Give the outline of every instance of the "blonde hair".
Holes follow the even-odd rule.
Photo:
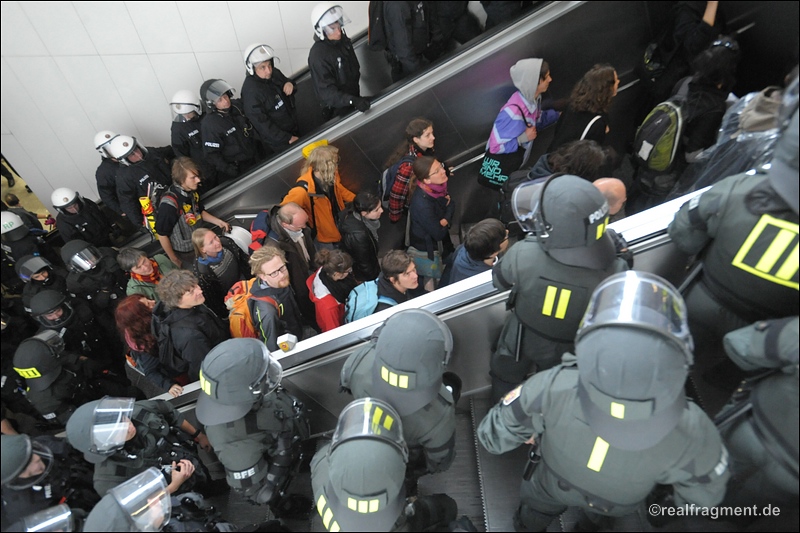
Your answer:
[[[339,150],[335,146],[325,145],[316,148],[310,153],[303,168],[303,173],[307,172],[310,167],[315,176],[328,186],[334,183],[339,160],[338,154]]]
[[[191,238],[196,257],[202,258],[206,256],[202,251],[204,244],[205,235],[209,233],[213,233],[212,229],[204,228],[198,228],[192,232]]]
[[[277,256],[281,258],[285,264],[286,260],[285,253],[278,248],[270,246],[263,246],[255,251],[250,258],[249,262],[251,269],[251,274],[256,277],[262,274],[261,270],[264,264],[272,260]]]

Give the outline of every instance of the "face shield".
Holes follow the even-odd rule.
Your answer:
[[[134,403],[134,398],[117,398],[108,397],[101,399],[94,411],[92,427],[92,445],[90,451],[97,454],[106,455],[122,447],[127,439]]]
[[[331,454],[341,443],[350,439],[371,438],[385,441],[397,449],[402,455],[406,463],[408,459],[408,448],[403,436],[402,424],[399,415],[389,404],[381,400],[367,397],[352,402],[345,407],[340,416],[332,438],[330,450]]]
[[[172,121],[180,123],[187,122],[191,119],[186,117],[193,112],[199,115],[203,113],[200,106],[193,103],[188,103],[172,102],[170,105],[172,116]]]
[[[45,312],[33,316],[34,319],[43,326],[55,334],[54,330],[66,326],[70,323],[74,313],[74,310],[68,302],[63,301],[53,308]]]
[[[86,272],[95,268],[99,263],[102,257],[97,249],[93,246],[89,246],[71,257],[69,262],[71,267],[78,272]]]
[[[50,449],[43,444],[31,440],[31,455],[27,466],[16,478],[5,484],[5,486],[13,490],[23,490],[41,484],[50,472],[54,462],[54,457]]]
[[[534,217],[539,208],[539,202],[541,198],[541,193],[545,182],[532,181],[521,184],[513,190],[511,202],[513,213],[518,223],[526,233],[535,233]]]
[[[271,393],[277,389],[281,382],[282,376],[282,368],[280,364],[269,355],[269,351],[263,343],[265,359],[267,363],[266,369],[263,375],[258,380],[251,384],[250,388],[254,395],[255,399],[259,399]]]
[[[135,530],[145,532],[160,531],[169,521],[171,510],[171,502],[167,487],[166,479],[154,466],[109,491],[130,521]]]
[[[327,37],[335,33],[336,29],[330,26],[338,22],[340,29],[351,22],[344,12],[341,6],[334,6],[323,14],[318,23],[320,30],[324,32]]]
[[[217,79],[207,87],[203,96],[209,104],[215,107],[217,102],[223,95],[227,94],[231,98],[234,96],[235,92],[234,88],[225,81]]]
[[[631,326],[653,331],[674,342],[685,354],[688,364],[693,364],[693,341],[688,327],[686,306],[677,289],[664,279],[651,273],[635,271],[628,271],[610,276],[595,289],[576,336],[576,344],[589,332],[599,327],[614,326]]]
[[[26,283],[31,282],[31,277],[45,269],[52,270],[52,264],[41,256],[29,256],[29,258],[25,260],[19,265],[18,274],[21,280]]]
[[[48,329],[39,332],[31,338],[44,342],[45,343],[53,355],[54,358],[58,358],[63,352],[65,348],[65,344],[63,338],[54,330]]]
[[[24,526],[26,532],[57,532],[69,532],[74,531],[74,522],[71,510],[67,504],[61,504],[30,515],[23,519]]]

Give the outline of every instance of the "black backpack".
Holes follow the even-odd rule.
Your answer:
[[[154,308],[152,318],[151,327],[151,331],[157,342],[158,354],[159,363],[168,369],[168,373],[176,375],[184,372],[188,369],[188,365],[184,360],[180,358],[175,349],[171,337],[171,327],[166,316],[166,307],[164,303],[159,300]]]
[[[388,168],[384,170],[378,183],[378,188],[379,196],[384,204],[384,206],[387,206],[390,198],[390,193],[396,180],[397,173],[402,163],[413,163],[416,159],[416,155],[406,154],[399,160]]]
[[[388,42],[385,29],[383,17],[383,1],[370,1],[368,8],[368,49],[376,51],[382,51],[388,49]]]

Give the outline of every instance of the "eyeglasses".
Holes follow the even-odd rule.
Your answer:
[[[438,167],[436,169],[429,173],[429,177],[431,177],[439,173],[440,172],[444,171],[446,172],[444,163],[440,162]]]
[[[279,276],[280,274],[284,273],[288,270],[287,265],[285,262],[280,268],[270,273],[266,274],[267,276],[271,278],[275,278]]]

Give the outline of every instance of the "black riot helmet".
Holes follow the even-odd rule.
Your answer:
[[[15,265],[15,270],[17,274],[23,282],[27,283],[31,281],[32,276],[44,270],[48,270],[48,272],[52,272],[53,266],[48,260],[40,256],[28,255],[21,258]]]
[[[74,272],[86,272],[95,268],[100,261],[102,257],[96,247],[85,241],[76,239],[68,242],[61,248],[61,256],[64,263]]]
[[[48,329],[59,329],[69,325],[73,317],[73,309],[67,301],[66,295],[53,290],[43,290],[35,295],[31,300],[30,305],[30,314],[41,325]]]
[[[13,361],[14,369],[18,374],[26,380],[26,385],[33,391],[42,391],[47,389],[60,375],[62,368],[60,358],[64,349],[63,339],[53,330],[44,330],[23,341],[16,350]]]
[[[23,490],[39,483],[46,478],[53,464],[53,454],[47,446],[31,439],[28,435],[20,434],[18,435],[2,435],[1,440],[2,453],[0,457],[0,465],[2,472],[2,487],[14,490]],[[23,475],[33,459],[35,454],[42,463],[35,466],[33,475]]]
[[[233,87],[224,80],[220,79],[209,79],[204,82],[200,89],[200,97],[204,106],[204,111],[211,111],[216,110],[220,112],[227,112],[227,110],[220,110],[216,108],[216,103],[219,98],[227,94],[229,98],[233,98],[235,91]]]

